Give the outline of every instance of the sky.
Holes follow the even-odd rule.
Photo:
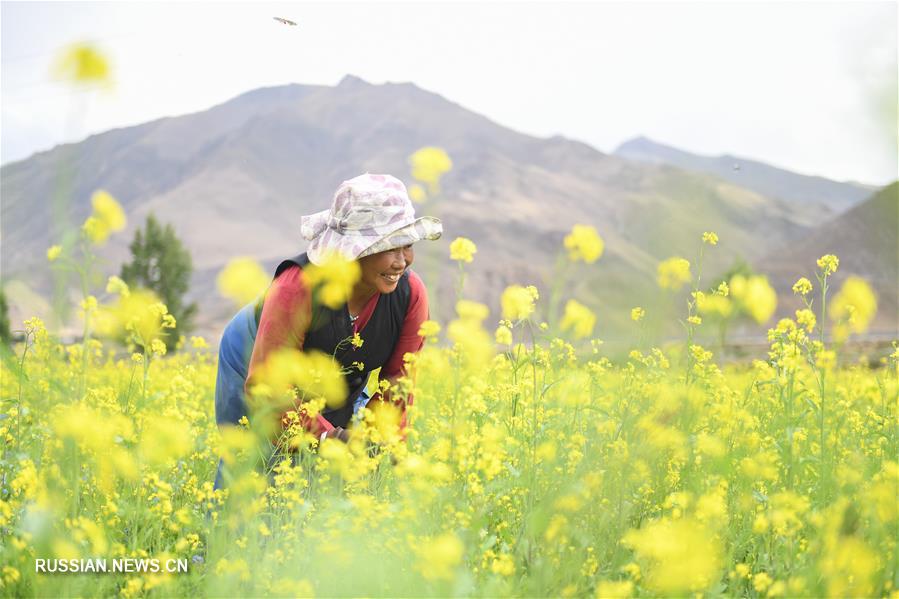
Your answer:
[[[638,134],[701,155],[734,154],[803,173],[881,185],[897,178],[897,2],[622,3],[418,2],[226,3],[197,2],[160,3],[0,2],[0,161],[5,164],[97,132],[206,109],[254,88],[292,83],[335,85],[348,73],[372,83],[412,82],[514,130],[544,138],[559,134],[608,152]],[[67,44],[93,42],[111,60],[115,83],[111,89],[74,91],[50,76],[52,61]],[[273,16],[294,20],[296,27],[279,24]]]

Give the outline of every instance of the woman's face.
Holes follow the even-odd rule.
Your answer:
[[[368,288],[383,294],[391,293],[395,290],[400,277],[407,268],[414,262],[414,251],[411,244],[403,247],[385,251],[360,258],[361,278],[360,282]]]

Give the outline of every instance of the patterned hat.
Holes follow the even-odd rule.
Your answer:
[[[321,264],[326,254],[330,252],[337,252],[350,260],[411,244],[422,239],[435,240],[442,235],[442,224],[438,219],[431,217],[415,218],[413,205],[409,198],[404,184],[393,176],[367,173],[342,183],[335,192],[331,208],[302,218],[301,225],[302,236],[310,242],[307,248],[308,259],[314,264]]]

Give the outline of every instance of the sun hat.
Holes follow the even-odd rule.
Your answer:
[[[391,175],[366,173],[341,183],[335,192],[331,208],[301,218],[301,234],[309,243],[306,252],[309,259],[313,264],[321,264],[328,253],[335,252],[350,260],[411,244],[424,239],[435,240],[442,235],[442,223],[434,217],[416,217],[404,183]]]

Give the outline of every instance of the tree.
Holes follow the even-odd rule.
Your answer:
[[[7,344],[11,344],[12,337],[8,312],[8,306],[5,294],[1,285],[0,288],[0,342]]]
[[[152,213],[147,218],[144,229],[138,229],[130,246],[133,261],[123,264],[120,277],[130,286],[147,288],[156,293],[176,320],[176,326],[165,339],[167,350],[173,350],[180,335],[186,335],[192,328],[192,322],[197,310],[196,302],[185,306],[184,296],[188,289],[192,267],[192,260],[190,254],[177,237],[171,224],[161,226]]]

